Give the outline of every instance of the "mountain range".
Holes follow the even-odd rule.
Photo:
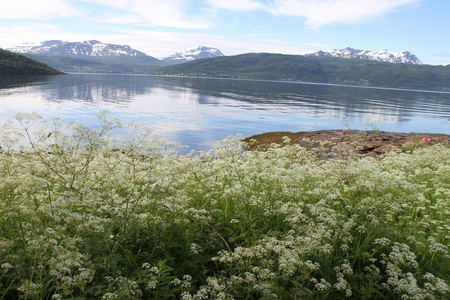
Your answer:
[[[113,57],[117,58],[132,57],[147,58],[147,63],[152,59],[153,65],[160,65],[158,66],[178,64],[206,58],[220,57],[225,55],[219,49],[202,46],[184,50],[160,59],[161,63],[157,63],[158,59],[134,49],[127,45],[121,45],[105,43],[96,40],[92,40],[79,42],[67,42],[59,40],[51,40],[36,44],[26,44],[7,49],[10,51],[27,55],[36,55],[59,56],[84,58],[89,57],[93,58],[106,57]],[[420,60],[413,54],[408,51],[400,52],[385,50],[360,50],[347,47],[347,48],[338,50],[336,49],[330,52],[320,51],[306,55],[306,56],[329,57],[333,57],[349,59],[356,59],[371,60],[383,62],[411,64],[422,64]]]
[[[13,52],[20,53],[28,57],[47,64],[56,69],[66,72],[109,73],[127,73],[132,74],[145,73],[149,73],[160,67],[167,65],[161,61],[140,51],[133,49],[129,46],[104,43],[94,40],[79,42],[68,42],[57,40],[52,40],[36,44],[27,44],[7,49]]]
[[[396,52],[385,50],[372,51],[349,48],[328,52],[320,51],[305,55],[291,55],[264,53],[252,53],[230,56],[225,56],[219,49],[201,46],[179,52],[162,59],[155,58],[128,46],[103,43],[95,40],[80,42],[67,42],[54,40],[36,44],[31,44],[15,47],[9,49],[41,62],[43,62],[56,69],[65,72],[116,73],[194,76],[205,76],[235,78],[296,81],[352,85],[404,88],[415,89],[450,90],[450,66],[437,66],[423,65],[416,56],[407,51],[401,52]]]
[[[37,54],[63,56],[89,56],[93,57],[116,56],[129,56],[133,57],[142,56],[148,56],[144,53],[133,49],[127,45],[120,45],[104,43],[96,40],[92,40],[80,42],[67,42],[59,40],[51,40],[36,44],[27,44],[7,49],[10,51],[25,54]]]
[[[338,50],[334,50],[330,52],[319,51],[311,54],[306,54],[309,56],[324,56],[341,58],[350,59],[358,59],[378,61],[383,62],[396,63],[413,64],[417,64],[421,65],[422,63],[416,56],[408,51],[401,52],[397,52],[386,50],[359,50],[348,47],[347,48]]]
[[[149,73],[163,66],[182,63],[198,59],[215,57],[224,55],[218,49],[202,46],[182,51],[169,56],[160,60],[156,58],[134,49],[127,45],[121,45],[105,43],[96,40],[92,40],[79,42],[67,42],[59,40],[52,40],[34,44],[26,44],[7,49],[13,52],[22,54],[28,57],[47,64],[56,69],[66,72],[110,73]]]

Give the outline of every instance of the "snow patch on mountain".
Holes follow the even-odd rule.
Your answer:
[[[165,62],[174,64],[187,62],[199,59],[210,58],[224,56],[221,51],[215,48],[208,47],[202,46],[198,46],[198,47],[181,51],[162,59]]]
[[[338,48],[330,52],[319,51],[308,55],[311,56],[321,56],[336,57],[350,59],[357,59],[372,60],[376,61],[393,63],[416,64],[423,64],[415,55],[410,53],[409,51],[397,52],[386,50],[359,50],[348,47],[347,48],[338,50]]]
[[[146,56],[146,54],[142,52],[133,49],[127,45],[120,45],[104,43],[94,40],[79,42],[69,42],[58,40],[51,40],[36,44],[30,43],[7,49],[10,51],[18,53],[41,54],[47,55],[70,56],[78,55],[87,56]]]

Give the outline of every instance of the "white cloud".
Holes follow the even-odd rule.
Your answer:
[[[62,0],[13,0],[3,4],[0,13],[0,19],[35,19],[39,20],[61,17],[81,16],[84,13],[82,11]]]
[[[48,40],[80,41],[93,39],[97,39],[98,36],[84,33],[71,34],[66,32],[57,26],[46,24],[27,22],[25,23],[13,26],[0,26],[0,48],[9,48],[21,45],[25,43],[39,43]]]
[[[450,57],[450,54],[432,54],[432,56],[443,57]]]
[[[190,10],[189,1],[171,0],[98,0],[84,0],[87,2],[95,3],[122,10],[126,14],[134,14],[137,20],[144,25],[159,26],[188,29],[199,29],[211,27],[211,23],[208,22],[206,18],[199,16],[197,11],[194,15]],[[103,19],[111,19],[105,16],[102,16]]]
[[[302,43],[305,45],[313,47],[324,48],[330,48],[331,46],[327,44],[315,43]]]
[[[272,14],[281,15],[285,15],[302,17],[306,18],[306,24],[310,27],[316,29],[324,25],[335,23],[358,23],[374,17],[377,17],[416,4],[421,0],[330,0],[275,0],[268,9]]]
[[[111,13],[109,14],[102,14],[93,16],[86,19],[87,20],[92,23],[111,24],[115,24],[132,25],[145,23],[146,21],[145,19],[138,15],[133,13],[121,13],[123,14],[115,13]]]
[[[431,57],[440,57],[437,59],[422,60],[423,63],[425,64],[444,65],[450,65],[450,54],[448,53],[444,53],[440,54],[431,54]]]
[[[151,56],[159,58],[166,57],[182,50],[199,46],[207,46],[217,48],[226,55],[233,55],[251,52],[262,52],[292,54],[302,54],[314,52],[315,49],[302,48],[294,46],[286,41],[262,39],[257,37],[242,36],[228,37],[216,34],[206,33],[169,32],[152,30],[124,30],[120,32],[108,34],[69,33],[56,26],[46,25],[38,23],[28,23],[15,26],[0,26],[0,48],[9,48],[27,43],[37,43],[48,40],[62,40],[72,42],[90,40],[94,39],[107,43],[128,45]]]
[[[296,47],[284,41],[276,40],[253,39],[236,37],[226,37],[221,35],[206,33],[195,33],[152,31],[141,30],[139,31],[125,31],[118,35],[107,35],[96,38],[102,41],[112,43],[127,44],[134,48],[147,54],[159,58],[166,57],[182,50],[199,46],[207,46],[217,48],[226,55],[233,55],[251,52],[262,52],[292,54],[302,54],[314,52],[314,50]]]
[[[209,5],[218,9],[222,9],[240,11],[262,10],[265,10],[265,4],[256,1],[248,0],[206,0],[206,1]]]
[[[395,11],[401,9],[413,6],[422,0],[278,0],[266,1],[263,3],[252,0],[205,0],[210,5],[218,9],[241,11],[261,10],[269,12],[275,15],[279,15],[301,17],[306,19],[306,23],[310,28],[317,29],[325,25],[333,23],[357,23]]]

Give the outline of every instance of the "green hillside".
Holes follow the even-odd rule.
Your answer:
[[[421,89],[450,91],[450,66],[412,65],[387,63],[356,59],[342,59],[338,58],[262,53],[249,53],[240,55],[198,60],[183,64],[165,67],[157,70],[153,74],[160,75],[205,76],[231,78],[296,81],[322,83],[386,87],[395,88]]]
[[[30,75],[37,75],[58,74],[62,73],[57,70],[43,63],[24,56],[6,50],[0,49],[0,74]]]
[[[155,58],[148,56],[139,56],[135,57],[125,56],[106,56],[102,57],[78,56],[64,56],[50,55],[24,54],[28,57],[45,63],[57,69],[67,72],[101,73],[111,73],[140,74],[149,73],[159,68],[167,64]]]

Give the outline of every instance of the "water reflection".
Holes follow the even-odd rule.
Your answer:
[[[317,115],[326,115],[334,111],[341,111],[340,115],[348,115],[372,113],[381,116],[396,116],[399,123],[415,113],[428,113],[437,117],[444,117],[448,118],[450,94],[409,91],[389,90],[320,85],[299,84],[275,82],[271,83],[254,81],[213,80],[198,78],[187,83],[182,80],[175,80],[176,84],[188,86],[198,93],[235,100],[242,102],[240,107],[244,109],[261,110],[270,110],[282,113],[290,113],[296,109],[303,109]]]
[[[106,102],[118,104],[124,104],[130,101],[137,95],[148,94],[155,85],[145,80],[144,81],[142,76],[116,76],[112,75],[108,76],[104,75],[83,75],[76,74],[72,75],[55,77],[48,81],[45,87],[46,99],[50,101],[81,101],[93,103]]]
[[[350,124],[353,129],[366,129],[368,122],[377,122],[376,126],[382,130],[391,131],[409,131],[450,133],[450,94],[442,93],[346,87],[325,85],[276,82],[198,78],[186,78],[131,75],[73,74],[33,78],[28,82],[23,78],[0,78],[0,99],[2,106],[0,121],[12,116],[17,111],[35,111],[41,114],[61,116],[65,121],[80,120],[89,125],[96,122],[95,113],[104,109],[111,110],[114,116],[126,123],[137,121],[152,126],[159,135],[170,140],[189,145],[196,149],[208,147],[214,142],[238,133],[250,135],[267,131],[297,131],[342,128],[342,118],[351,117]]]
[[[0,89],[9,89],[19,87],[24,87],[33,85],[37,84],[41,84],[46,81],[49,80],[50,76],[34,75],[10,75],[0,74]]]

